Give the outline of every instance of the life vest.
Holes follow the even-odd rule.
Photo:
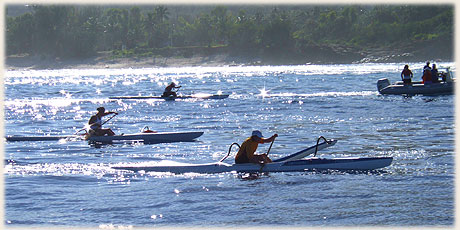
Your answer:
[[[428,82],[432,82],[432,80],[431,71],[427,70],[429,71],[425,71],[422,77],[423,81],[423,83]]]

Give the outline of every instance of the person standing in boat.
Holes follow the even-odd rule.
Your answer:
[[[172,91],[173,88],[179,88],[182,86],[175,86],[177,85],[173,82],[171,82],[165,89],[162,95],[162,97],[171,97],[169,96],[177,97],[177,96],[176,92]]]
[[[258,144],[268,143],[273,141],[279,135],[275,134],[269,138],[264,138],[262,134],[258,129],[252,132],[251,137],[247,138],[242,144],[240,149],[235,157],[235,164],[248,163],[252,163],[261,164],[270,163],[273,161],[265,154],[254,154],[258,148]]]
[[[109,128],[105,129],[102,128],[102,117],[107,116],[105,115],[113,114],[118,115],[118,113],[114,112],[105,112],[105,108],[104,107],[101,107],[97,108],[97,114],[93,115],[90,119],[88,123],[90,127],[89,133],[90,135],[99,136],[103,136],[105,135],[112,136],[116,134]]]
[[[439,75],[437,67],[436,69],[436,64],[432,64],[431,74],[432,82],[433,83],[439,83]]]
[[[431,68],[430,65],[429,67],[430,63],[429,61],[425,63],[427,64],[423,67],[423,71],[426,71],[424,70],[429,69],[431,72]]]
[[[410,85],[411,83],[411,79],[413,78],[413,74],[411,70],[410,70],[408,65],[405,65],[403,71],[401,73],[401,78],[404,84],[406,85]]]

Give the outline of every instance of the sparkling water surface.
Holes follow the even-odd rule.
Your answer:
[[[83,128],[98,106],[120,113],[106,124],[118,134],[138,132],[146,126],[155,131],[204,131],[203,135],[194,142],[152,144],[130,143],[96,146],[83,141],[71,140],[32,142],[6,142],[4,146],[5,224],[12,227],[36,226],[125,227],[165,227],[206,226],[210,227],[277,226],[305,227],[370,226],[454,226],[454,96],[380,96],[376,88],[377,80],[384,77],[396,82],[405,63],[387,64],[372,64],[233,67],[199,67],[127,69],[86,69],[7,71],[4,80],[5,135],[71,135]],[[136,173],[110,168],[118,164],[183,162],[192,163],[206,163],[220,160],[233,142],[242,143],[254,129],[260,129],[265,136],[279,135],[270,152],[270,157],[279,158],[315,144],[319,135],[338,140],[336,145],[318,152],[321,157],[358,157],[391,156],[395,159],[391,166],[376,172],[309,172],[271,173],[251,180],[238,173],[206,174]],[[159,95],[171,80],[183,86],[177,93],[187,95],[197,93],[230,94],[229,98],[218,100],[189,99],[172,101],[156,100],[110,100],[111,96]],[[424,63],[409,63],[416,79],[420,77]],[[258,153],[267,152],[269,144],[259,145]],[[451,66],[455,76],[455,63],[436,63],[445,67]],[[234,161],[231,156],[226,163]]]

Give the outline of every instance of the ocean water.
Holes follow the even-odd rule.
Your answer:
[[[396,82],[405,63],[377,64],[229,67],[210,67],[130,69],[96,69],[7,71],[4,80],[4,113],[5,135],[71,135],[82,128],[100,105],[119,114],[103,126],[112,128],[117,134],[138,132],[145,126],[157,131],[204,131],[203,135],[193,142],[151,144],[129,143],[95,146],[83,141],[5,142],[4,147],[5,225],[11,227],[51,227],[72,226],[98,228],[139,227],[180,227],[195,226],[218,227],[326,227],[351,226],[416,227],[433,226],[450,227],[454,225],[454,143],[455,135],[454,96],[380,96],[375,88],[377,80],[384,77]],[[205,174],[135,173],[111,168],[118,164],[175,162],[206,163],[220,160],[233,142],[242,143],[254,129],[260,129],[265,136],[279,134],[269,154],[273,158],[282,157],[315,144],[319,135],[338,140],[336,145],[318,152],[320,157],[356,157],[391,156],[395,159],[390,166],[375,172],[305,172],[269,173],[249,180],[239,173]],[[189,99],[172,101],[156,100],[109,100],[111,96],[158,95],[171,80],[183,86],[177,93],[186,95],[195,93],[230,94],[229,98],[218,100]],[[417,79],[425,63],[409,63]],[[455,75],[455,63],[436,63],[440,66],[451,67]],[[268,151],[269,144],[259,145],[258,153]],[[226,162],[234,161],[231,156]]]

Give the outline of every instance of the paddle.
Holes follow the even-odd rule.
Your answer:
[[[101,124],[103,125],[109,121],[117,115],[118,115],[118,113],[114,113],[114,115],[112,116],[104,122]]]
[[[267,158],[270,151],[275,140],[275,138],[274,138],[271,143],[267,152],[266,154]],[[262,172],[262,171],[265,165],[265,163],[263,163],[259,171],[261,174]]]
[[[275,139],[272,140],[274,141],[272,141],[266,154],[268,156],[269,153],[271,149]]]

